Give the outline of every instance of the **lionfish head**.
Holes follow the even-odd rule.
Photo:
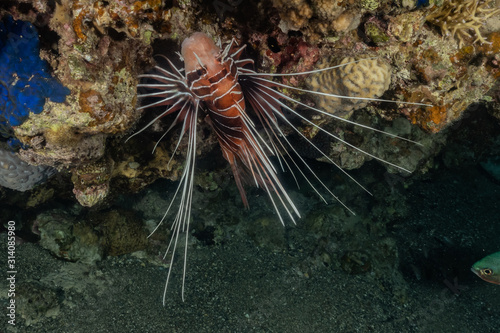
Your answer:
[[[181,54],[184,60],[185,69],[186,73],[196,70],[200,68],[205,68],[210,73],[216,73],[219,69],[220,66],[216,60],[220,53],[220,48],[216,46],[212,39],[204,33],[200,32],[197,32],[184,40],[181,47]]]

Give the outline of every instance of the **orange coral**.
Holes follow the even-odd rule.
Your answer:
[[[81,91],[79,98],[80,112],[84,112],[89,114],[94,120],[89,123],[89,126],[94,126],[102,124],[111,121],[114,117],[113,113],[109,109],[105,104],[102,98],[100,93],[94,90]]]
[[[500,32],[492,32],[488,37],[489,43],[481,45],[478,49],[478,52],[484,53],[486,55],[495,55],[500,53]]]
[[[420,108],[416,110],[409,115],[411,122],[430,132],[435,133],[439,132],[446,124],[447,114],[448,105],[436,105],[431,107],[425,108]]]
[[[73,27],[74,30],[78,38],[83,41],[86,41],[87,37],[83,32],[82,30],[84,19],[86,19],[89,13],[89,10],[87,9],[80,8],[80,7],[76,1],[74,4],[73,11],[78,13],[72,23]]]

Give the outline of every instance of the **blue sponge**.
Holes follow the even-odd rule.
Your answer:
[[[15,20],[10,16],[6,16],[0,23],[0,134],[5,137],[10,137],[10,127],[21,125],[28,117],[30,112],[37,114],[42,112],[47,97],[54,102],[63,102],[70,91],[50,75],[48,63],[39,57],[39,41],[37,29],[29,22]]]

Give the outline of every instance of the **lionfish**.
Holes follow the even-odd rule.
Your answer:
[[[266,192],[280,221],[284,224],[283,215],[287,215],[293,223],[300,217],[299,211],[278,178],[277,170],[269,156],[275,156],[291,170],[290,163],[294,165],[318,196],[326,203],[327,201],[299,166],[299,162],[325,190],[347,209],[353,213],[321,180],[296,150],[280,127],[279,120],[290,127],[324,157],[352,178],[296,128],[285,115],[283,110],[287,110],[307,123],[346,145],[380,161],[402,170],[409,171],[360,149],[318,126],[285,103],[290,102],[333,118],[408,141],[415,142],[392,134],[344,119],[319,109],[309,106],[282,93],[276,88],[285,88],[308,93],[341,98],[354,98],[300,89],[270,80],[270,76],[305,75],[330,70],[339,66],[298,73],[278,74],[259,73],[252,69],[254,60],[241,57],[247,45],[239,46],[234,38],[222,51],[207,34],[197,32],[182,42],[180,58],[184,61],[184,69],[177,68],[170,59],[164,57],[171,69],[155,66],[156,73],[139,76],[155,83],[142,83],[137,86],[155,91],[137,95],[142,98],[156,97],[160,99],[139,107],[138,110],[166,105],[166,110],[130,137],[135,136],[164,116],[175,114],[175,118],[158,142],[176,125],[181,124],[181,133],[172,156],[176,152],[183,137],[187,135],[187,152],[185,164],[177,189],[163,217],[151,234],[155,232],[166,218],[180,191],[180,202],[172,227],[172,234],[164,258],[171,252],[171,256],[163,296],[164,305],[179,237],[184,232],[185,240],[181,294],[184,301],[188,240],[193,192],[198,114],[203,110],[205,118],[217,136],[224,157],[229,163],[245,208],[249,207],[244,186],[253,184]],[[299,160],[289,158],[290,162],[285,159],[283,154],[288,151],[293,152]],[[265,135],[260,133],[254,121],[258,119]],[[390,102],[394,101],[356,97],[360,99]],[[249,114],[251,109],[254,114],[253,121]],[[418,103],[408,104],[427,105]]]

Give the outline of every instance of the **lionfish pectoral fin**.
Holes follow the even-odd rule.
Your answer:
[[[344,173],[359,186],[369,194],[371,193],[331,159],[318,147],[309,140],[287,119],[282,110],[284,109],[289,111],[302,119],[308,120],[280,100],[283,99],[290,102],[302,105],[303,104],[295,100],[274,89],[279,86],[269,80],[264,80],[260,77],[250,75],[251,71],[239,68],[243,73],[248,74],[242,78],[240,83],[244,88],[245,98],[251,106],[265,130],[268,139],[274,149],[276,156],[287,164],[291,172],[293,172],[280,150],[293,152],[300,161],[296,161],[289,153],[288,158],[314,191],[322,200],[326,202],[326,200],[307,175],[306,172],[310,174],[332,197],[354,215],[354,212],[332,192],[313,170],[306,161],[301,157],[280,127],[278,122],[278,118],[293,129],[297,134],[307,141],[310,145]],[[330,132],[326,134],[333,136]],[[334,136],[338,141],[340,138]]]

